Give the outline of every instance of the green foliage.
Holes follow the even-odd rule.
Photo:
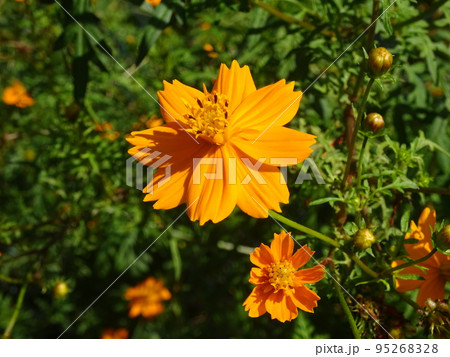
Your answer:
[[[283,206],[283,215],[334,238],[344,249],[337,249],[308,235],[293,235],[314,250],[317,261],[333,256],[340,283],[358,300],[346,299],[364,338],[387,337],[387,333],[367,314],[372,314],[389,333],[402,337],[431,338],[430,330],[418,327],[419,317],[414,305],[415,293],[396,294],[393,276],[370,277],[349,256],[358,257],[377,272],[387,271],[397,257],[410,262],[402,245],[411,220],[416,220],[427,203],[435,206],[439,221],[449,217],[450,157],[450,97],[449,2],[437,1],[371,1],[266,0],[258,1],[164,0],[155,8],[144,1],[68,0],[56,2],[28,0],[21,2],[0,0],[0,91],[20,79],[36,102],[32,107],[20,108],[0,102],[0,332],[8,325],[23,282],[30,281],[12,334],[13,338],[53,338],[59,336],[101,293],[106,292],[63,336],[74,338],[99,338],[105,328],[127,328],[132,338],[348,338],[352,336],[329,276],[313,286],[321,298],[314,315],[300,311],[298,319],[281,324],[266,315],[251,320],[241,305],[253,287],[247,282],[251,265],[247,254],[262,243],[268,244],[280,228],[272,219],[256,220],[237,210],[223,222],[200,226],[183,215],[172,225],[185,207],[166,211],[154,210],[139,190],[126,186],[125,167],[129,145],[124,139],[130,131],[144,129],[147,118],[160,114],[156,93],[163,88],[162,81],[176,79],[197,89],[215,79],[220,63],[230,64],[233,59],[249,66],[258,88],[283,79],[296,82],[296,89],[305,91],[298,114],[289,126],[318,136],[312,157],[326,184],[320,185],[314,179],[295,184],[302,165],[288,169],[290,204]],[[365,56],[375,45],[388,48],[395,58],[391,72],[374,83],[365,111],[382,113],[387,126],[376,135],[360,130],[346,190],[341,187],[351,131],[368,78],[365,74]],[[150,276],[163,280],[173,297],[164,303],[165,312],[151,320],[129,318],[125,290]],[[364,252],[357,252],[350,241],[357,230],[368,227],[375,233],[377,243]],[[379,5],[377,14],[387,11],[353,46],[349,46],[372,21],[373,2]],[[53,289],[58,280],[66,282],[70,291],[64,298],[54,298]],[[356,161],[363,139],[368,138],[358,185]],[[210,43],[217,57],[202,48]]]

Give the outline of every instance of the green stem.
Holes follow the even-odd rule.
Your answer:
[[[356,187],[359,187],[361,183],[362,179],[362,171],[364,155],[366,146],[368,141],[368,137],[366,136],[365,135],[363,142],[360,152],[359,159],[358,158],[357,177],[357,182]],[[361,221],[361,212],[364,205],[361,209],[357,211],[355,219],[356,222],[355,222],[358,227],[360,227]]]
[[[328,237],[321,233],[304,226],[281,215],[273,211],[268,212],[272,217],[281,222],[304,233],[308,234],[325,242],[337,248],[341,248],[341,245],[336,241],[331,238]]]
[[[316,26],[310,23],[305,21],[299,20],[282,12],[263,2],[255,0],[250,0],[250,3],[263,9],[274,16],[288,23],[295,24],[301,26],[301,27],[312,31],[316,30]],[[330,37],[335,37],[335,33],[331,31],[327,30],[321,30],[320,33]]]
[[[344,296],[343,291],[340,285],[337,281],[337,277],[335,268],[331,267],[333,284],[338,295],[338,298],[347,319],[350,325],[353,334],[356,340],[357,339],[361,339],[361,336],[356,325],[355,321],[346,301]]]
[[[362,100],[360,109],[358,111],[358,115],[353,132],[348,152],[347,161],[342,182],[341,183],[341,189],[345,189],[347,178],[348,177],[352,160],[353,152],[356,141],[357,135],[360,127],[366,104],[371,88],[375,80],[374,78],[371,78],[367,86]]]
[[[392,274],[395,271],[400,270],[406,268],[410,266],[416,265],[422,262],[427,260],[437,252],[437,248],[433,248],[427,255],[417,260],[416,260],[402,264],[396,267],[390,269],[381,273],[380,276],[384,276]]]
[[[22,306],[28,283],[24,283],[26,284],[23,284],[19,293],[18,299],[11,318],[2,336],[3,340],[4,339],[10,338],[11,334],[11,332],[16,322]]]
[[[362,178],[361,179],[362,173],[363,162],[365,150],[368,140],[368,137],[366,136],[365,135],[362,145],[358,161],[357,176],[357,187],[360,186]]]
[[[414,189],[410,189],[408,188],[404,189],[405,191],[421,193],[430,193],[428,194],[436,193],[442,195],[450,195],[450,188],[439,188],[425,187],[421,187],[423,188]]]
[[[7,276],[0,274],[0,280],[2,280],[8,283],[17,284],[23,284],[23,281],[18,279],[11,278]]]
[[[377,278],[378,274],[370,268],[364,263],[354,254],[349,250],[345,248],[338,242],[331,238],[330,238],[323,234],[314,230],[304,226],[281,215],[273,211],[269,211],[270,216],[275,219],[285,224],[290,227],[319,239],[341,250],[347,254],[362,270],[372,277]]]

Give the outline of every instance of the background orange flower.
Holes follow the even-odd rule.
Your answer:
[[[314,253],[306,245],[301,247],[293,256],[294,242],[289,233],[282,232],[274,235],[274,240],[269,247],[263,244],[250,255],[250,261],[258,267],[251,270],[249,282],[256,286],[243,304],[250,317],[258,317],[267,312],[271,315],[272,319],[277,319],[282,322],[289,321],[297,317],[299,309],[312,313],[321,297],[304,285],[321,281],[326,271],[321,264],[308,269],[297,270],[308,262]]]
[[[23,108],[34,105],[35,101],[27,92],[26,89],[22,83],[16,80],[10,87],[5,88],[2,95],[2,99],[4,103],[10,105],[14,105],[18,107]]]
[[[428,259],[417,265],[426,269],[423,270],[416,266],[411,266],[401,270],[397,275],[396,284],[397,291],[402,292],[418,289],[417,304],[422,307],[425,305],[425,301],[429,298],[433,300],[444,299],[445,285],[450,279],[450,256],[437,252]],[[414,221],[411,221],[411,232],[405,235],[405,241],[412,238],[418,240],[418,243],[409,244],[405,242],[404,247],[411,259],[416,260],[422,258],[431,252],[433,245],[431,240],[432,230],[435,226],[436,220],[436,210],[427,207],[422,212],[416,225]],[[423,280],[402,279],[400,275],[412,275],[410,274],[421,276]],[[392,263],[392,267],[398,266],[406,262],[401,260],[397,260]]]
[[[143,282],[134,287],[128,288],[125,293],[125,299],[130,301],[129,306],[129,316],[133,318],[141,314],[144,318],[150,318],[160,314],[164,311],[164,307],[161,301],[171,299],[171,293],[166,289],[161,281],[152,277],[149,277]]]
[[[101,338],[104,339],[127,339],[129,335],[128,329],[122,328],[115,330],[111,328],[108,328],[102,332],[102,334]]]

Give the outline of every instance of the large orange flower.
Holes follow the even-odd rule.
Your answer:
[[[130,301],[129,306],[129,316],[133,318],[141,314],[144,318],[150,318],[160,314],[164,311],[164,307],[161,301],[171,299],[171,293],[166,289],[161,281],[151,277],[149,277],[143,282],[134,287],[128,288],[125,293],[125,299]]]
[[[417,298],[417,304],[422,307],[425,305],[425,301],[429,298],[433,300],[444,299],[444,292],[446,282],[450,281],[450,256],[437,252],[428,259],[418,264],[418,265],[425,269],[423,270],[415,266],[411,266],[401,270],[396,279],[396,291],[403,292],[420,288]],[[411,220],[411,232],[405,235],[405,240],[413,238],[419,241],[411,244],[406,243],[404,245],[409,257],[415,261],[429,254],[433,248],[431,237],[436,221],[436,214],[435,209],[425,208],[419,217],[418,226]],[[411,274],[420,276],[424,280],[416,280],[402,279],[400,275],[411,275]],[[392,267],[398,266],[406,262],[401,260],[397,260],[392,263]]]
[[[280,203],[288,203],[289,192],[279,167],[298,164],[312,153],[310,146],[315,143],[314,136],[284,127],[294,116],[298,109],[301,92],[294,92],[294,83],[285,84],[285,79],[257,90],[247,66],[242,67],[234,60],[230,68],[222,64],[211,93],[205,88],[202,92],[176,81],[171,84],[164,81],[164,90],[158,93],[163,117],[167,124],[156,128],[134,132],[126,139],[135,146],[128,153],[149,166],[158,166],[161,158],[171,158],[158,168],[152,180],[144,190],[147,194],[143,201],[157,201],[153,207],[157,209],[170,209],[187,202],[189,216],[193,221],[199,220],[201,225],[210,220],[217,223],[230,215],[236,205],[249,215],[259,218],[267,218],[269,209],[281,212]],[[165,169],[169,165],[171,170],[171,178],[167,179]]]
[[[321,281],[325,272],[323,265],[317,265],[311,268],[298,270],[308,262],[314,253],[306,245],[302,247],[293,255],[294,242],[289,233],[282,232],[274,235],[274,239],[269,247],[264,244],[255,249],[254,253],[250,254],[250,261],[259,268],[252,268],[249,282],[256,286],[243,304],[250,317],[258,317],[268,312],[273,319],[277,319],[282,322],[289,321],[297,317],[299,309],[313,313],[313,308],[317,306],[317,302],[321,298],[314,292],[304,285]]]

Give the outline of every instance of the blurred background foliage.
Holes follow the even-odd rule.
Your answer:
[[[296,89],[305,91],[298,114],[290,126],[319,136],[313,157],[327,184],[318,186],[316,180],[294,183],[302,165],[289,171],[291,200],[282,210],[287,217],[344,241],[355,232],[354,215],[364,207],[365,223],[374,228],[378,248],[359,255],[379,271],[387,268],[399,250],[410,219],[416,220],[426,203],[433,203],[440,221],[449,216],[450,158],[444,153],[450,149],[448,115],[450,107],[449,44],[450,4],[444,1],[421,0],[413,1],[399,0],[315,82],[316,78],[361,34],[378,14],[390,5],[390,1],[330,0],[276,0],[254,1],[163,0],[156,8],[144,1],[69,0],[53,1],[0,1],[0,91],[19,79],[36,102],[32,107],[20,108],[0,102],[0,327],[3,331],[10,321],[23,281],[30,281],[12,334],[14,338],[57,338],[156,238],[161,237],[63,336],[74,338],[99,338],[105,328],[127,328],[132,338],[347,338],[351,336],[329,277],[314,286],[322,298],[314,315],[302,312],[291,324],[272,321],[268,315],[251,320],[241,305],[253,287],[247,282],[251,265],[247,254],[262,242],[267,244],[280,229],[271,219],[256,220],[237,210],[226,221],[201,227],[184,216],[162,234],[184,208],[155,212],[140,191],[126,185],[125,172],[128,145],[124,139],[128,132],[146,128],[148,119],[160,112],[154,99],[164,80],[177,80],[200,89],[203,82],[210,87],[221,62],[229,65],[234,58],[250,67],[258,88],[283,78],[296,82]],[[374,44],[388,48],[394,55],[394,67],[389,77],[377,81],[368,102],[367,112],[380,112],[387,122],[383,133],[370,140],[364,170],[387,186],[364,204],[355,188],[342,195],[338,188],[346,158],[345,140],[365,82],[364,57]],[[414,309],[392,292],[392,281],[355,285],[362,272],[343,261],[339,269],[347,278],[345,286],[380,319],[381,324],[398,337],[425,337],[430,336]],[[160,278],[172,294],[164,313],[152,319],[129,319],[123,291],[150,276]],[[383,331],[356,306],[352,307],[364,337],[386,337]],[[295,235],[316,250],[315,259],[323,260],[331,247],[305,236]],[[70,290],[64,297],[55,297],[54,286],[63,280]],[[375,189],[370,185],[365,188],[368,195]],[[63,11],[63,6],[80,24]]]

